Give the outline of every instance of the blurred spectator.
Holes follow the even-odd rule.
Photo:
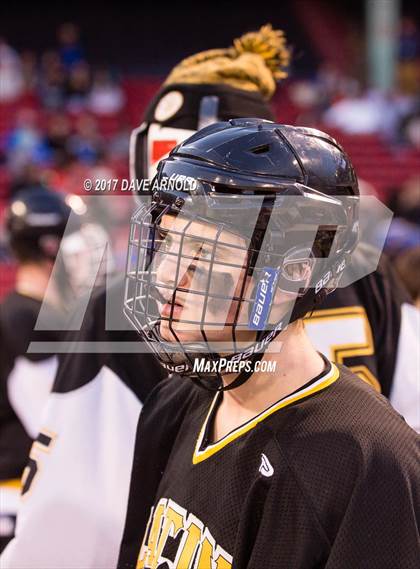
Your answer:
[[[65,165],[70,158],[70,154],[68,150],[68,142],[71,132],[71,127],[70,122],[66,115],[59,113],[55,113],[49,117],[46,134],[45,141],[51,155],[51,158],[57,167],[61,167]]]
[[[31,51],[27,50],[21,54],[21,58],[22,70],[25,88],[25,91],[29,92],[33,92],[35,90],[37,83],[37,59],[35,53]]]
[[[41,70],[39,82],[39,95],[44,107],[48,109],[59,109],[62,107],[64,100],[64,91],[65,77],[64,70],[57,52],[53,51],[49,51],[44,53],[41,59]]]
[[[291,84],[289,88],[289,96],[294,106],[299,110],[299,114],[295,123],[303,126],[311,126],[319,122],[323,110],[324,94],[316,82],[307,80],[301,80]]]
[[[44,138],[42,132],[38,126],[38,117],[36,111],[26,108],[22,108],[17,114],[16,125],[6,138],[5,151],[8,166],[11,172],[14,176],[18,175],[21,170],[30,163],[45,163],[48,159],[48,150],[44,142]]]
[[[382,115],[381,111],[377,106],[377,101],[369,97],[357,95],[357,96],[347,97],[333,104],[323,115],[323,120],[328,127],[338,128],[349,134],[370,134],[378,131],[381,125]]]
[[[301,111],[296,123],[309,126],[319,123],[324,112],[333,104],[339,102],[344,99],[357,99],[361,90],[359,81],[352,77],[346,75],[331,62],[324,62],[319,66],[315,80],[299,80],[292,82],[289,88],[289,93],[292,101]]]
[[[319,90],[322,94],[325,106],[328,106],[343,97],[355,97],[359,94],[361,89],[359,81],[356,78],[346,75],[331,62],[325,61],[319,66],[316,79],[316,84]]]
[[[108,152],[110,157],[114,160],[127,160],[129,153],[130,136],[132,130],[128,124],[121,118],[119,127],[118,132],[116,132],[107,145]]]
[[[395,262],[395,266],[398,273],[411,296],[413,301],[418,308],[420,308],[420,244],[405,251],[400,255],[398,257]]]
[[[420,227],[402,218],[395,218],[392,222],[387,235],[385,243],[385,251],[389,257],[396,260],[397,259],[408,250],[420,244]],[[378,234],[382,229],[377,228]]]
[[[103,157],[99,157],[96,163],[92,165],[89,176],[93,181],[100,180],[109,180],[114,179],[117,177],[115,172],[113,168],[109,165],[109,160],[107,160],[105,156],[101,156]]]
[[[412,61],[417,59],[420,55],[420,41],[419,32],[415,22],[412,18],[405,17],[401,20],[399,44],[399,57],[401,61]]]
[[[3,38],[0,38],[0,103],[10,103],[15,101],[23,94],[25,85],[21,60],[18,54],[13,48],[9,46]]]
[[[68,72],[65,89],[66,105],[67,109],[70,113],[77,114],[86,109],[88,101],[88,97],[91,85],[90,69],[88,64],[84,62],[79,62],[74,64]]]
[[[402,140],[407,143],[414,147],[415,149],[420,150],[420,104],[418,101],[415,110],[411,113],[404,117],[400,124],[400,136]]]
[[[388,204],[395,216],[388,233],[385,245],[386,252],[397,261],[407,251],[420,245],[420,177],[416,176],[407,180],[402,186],[393,190]]]
[[[60,168],[53,167],[46,172],[46,179],[49,185],[53,185],[58,190],[64,193],[79,194],[84,192],[83,187],[83,180],[90,177],[90,169],[88,165],[77,160],[71,156],[70,160]]]
[[[97,122],[92,116],[86,115],[82,115],[77,119],[76,126],[76,132],[70,138],[68,148],[73,157],[84,163],[89,164],[95,163],[102,154],[103,150],[103,141],[98,129]]]
[[[119,113],[123,108],[125,101],[125,97],[121,87],[112,80],[110,73],[106,70],[100,70],[96,72],[92,89],[89,96],[89,109],[97,115],[111,115]]]
[[[340,129],[349,134],[369,134],[378,133],[393,141],[397,135],[402,118],[410,112],[414,104],[413,99],[397,94],[383,92],[377,89],[372,89],[361,95],[347,97],[333,104],[323,115],[323,120],[327,126]]]
[[[68,70],[84,60],[84,54],[83,49],[80,43],[80,33],[78,27],[72,23],[65,23],[58,28],[57,37],[59,44],[59,52],[62,65]]]
[[[415,176],[410,178],[399,188],[394,189],[390,199],[389,204],[394,213],[394,215],[405,219],[420,226],[420,175]]]

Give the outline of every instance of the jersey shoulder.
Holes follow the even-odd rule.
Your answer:
[[[177,374],[171,374],[158,383],[156,387],[151,392],[144,405],[142,413],[144,415],[150,414],[166,416],[166,415],[183,414],[189,409],[196,409],[198,406],[207,405],[211,402],[211,393],[195,385],[191,379],[183,377]]]
[[[0,312],[3,325],[12,327],[12,323],[16,325],[13,327],[19,327],[23,325],[25,330],[29,324],[32,328],[35,323],[42,305],[41,301],[18,293],[14,291],[6,296],[0,305]]]
[[[413,444],[416,440],[416,434],[393,408],[387,399],[343,365],[337,364],[340,374],[336,382],[314,396],[300,402],[296,406],[296,417],[293,426],[298,429],[309,429],[314,435],[328,433],[345,434],[349,441],[353,440],[358,444],[370,444],[385,439],[394,452],[398,452],[401,448],[399,441],[405,439]]]
[[[295,463],[297,470],[307,473],[309,480],[315,472],[321,478],[326,476],[331,479],[335,476],[337,484],[357,478],[364,471],[377,467],[385,474],[396,466],[400,471],[420,475],[420,457],[419,436],[392,407],[386,398],[378,393],[344,366],[339,365],[340,375],[338,380],[333,384],[314,396],[300,402],[291,409],[290,424],[286,429],[275,434],[281,447],[285,449]]]
[[[420,456],[418,436],[391,407],[386,399],[344,367],[340,365],[340,378],[330,387],[292,407],[282,429],[274,433],[279,463],[286,465],[307,505],[308,510],[320,524],[330,540],[334,539],[350,505],[357,501],[360,507],[380,511],[383,501],[390,495],[397,510],[398,500],[410,502],[410,496],[420,498]],[[282,495],[282,479],[275,482],[274,494],[277,498]]]
[[[3,341],[10,355],[17,356],[26,354],[30,342],[34,335],[34,331],[40,309],[42,305],[41,301],[25,296],[13,291],[3,301],[0,306],[0,326],[2,330]]]
[[[404,303],[412,303],[410,296],[399,277],[386,253],[383,253],[378,262],[377,269],[356,282],[354,286],[358,289],[360,294],[364,297],[368,294],[369,290],[373,293],[375,298],[379,300],[386,299],[395,304],[400,305]],[[370,256],[373,254],[368,246],[365,246],[362,253],[365,260],[361,261],[362,267],[364,262],[369,263]]]
[[[11,357],[23,356],[28,359],[35,362],[49,358],[55,354],[54,343],[62,338],[62,331],[65,324],[65,316],[53,306],[40,300],[12,291],[0,305],[0,326],[2,327],[4,340]],[[31,342],[40,342],[45,344],[45,352],[36,351],[28,352],[28,348]],[[40,322],[37,320],[41,314]],[[53,344],[48,346],[49,341]]]

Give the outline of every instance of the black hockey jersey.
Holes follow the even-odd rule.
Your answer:
[[[386,399],[359,380],[344,367],[332,364],[324,373],[217,442],[210,442],[211,425],[221,394],[213,395],[176,376],[164,381],[154,392],[145,406],[139,422],[125,531],[120,551],[119,569],[139,568],[260,569],[413,569],[418,567],[419,552],[418,518],[420,502],[418,436],[391,407]]]

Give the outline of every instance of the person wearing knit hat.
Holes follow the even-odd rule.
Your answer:
[[[274,118],[269,102],[275,91],[277,82],[287,77],[291,51],[287,45],[284,31],[273,29],[271,25],[267,24],[234,40],[233,45],[227,48],[211,49],[187,57],[174,67],[147,108],[143,122],[138,129],[134,129],[131,140],[130,161],[131,177],[137,179],[152,178],[158,162],[168,154],[171,149],[196,131],[214,122],[249,116],[270,120]]]

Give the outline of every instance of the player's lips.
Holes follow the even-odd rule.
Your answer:
[[[172,317],[175,318],[179,318],[181,313],[184,306],[179,300],[179,295],[173,292],[172,298],[167,296],[163,293],[167,293],[167,290],[163,289],[162,291],[156,286],[152,285],[150,289],[150,293],[153,298],[157,301],[159,311],[161,316],[168,318]]]

